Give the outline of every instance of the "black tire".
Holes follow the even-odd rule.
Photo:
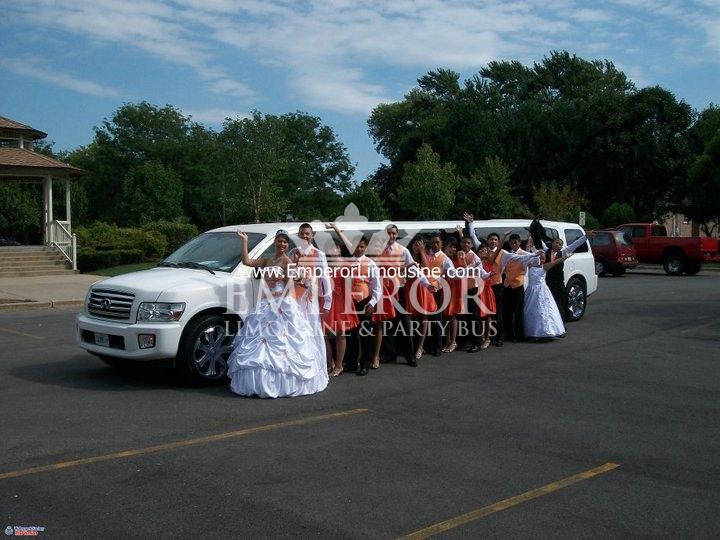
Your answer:
[[[595,258],[595,271],[598,276],[605,276],[607,272],[608,268],[607,269],[607,264],[603,259],[599,258]]]
[[[176,367],[182,378],[188,383],[203,385],[215,384],[225,380],[227,369],[227,359],[232,349],[232,344],[237,324],[218,314],[208,313],[190,321],[184,331],[179,346],[176,361]]]
[[[612,275],[615,277],[619,277],[625,274],[626,273],[626,269],[624,268],[618,268],[612,271]]]
[[[568,282],[566,288],[566,295],[567,303],[565,313],[567,322],[574,322],[580,320],[583,316],[585,312],[587,303],[587,294],[584,282],[579,277],[573,277]]]
[[[684,269],[685,274],[689,276],[696,275],[701,269],[701,263],[696,261],[686,261]]]
[[[679,276],[683,273],[685,265],[685,260],[681,255],[677,255],[673,254],[665,257],[663,264],[664,270],[668,275],[675,276]]]

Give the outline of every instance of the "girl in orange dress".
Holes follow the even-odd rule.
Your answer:
[[[420,321],[420,326],[415,355],[415,359],[418,360],[422,357],[424,341],[429,327],[428,314],[434,313],[438,310],[436,301],[432,292],[420,283],[418,277],[410,277],[407,282],[404,288],[405,294],[405,304],[409,315],[414,319]],[[421,237],[417,237],[413,239],[410,250],[414,260],[417,262],[420,268],[427,268],[426,249],[425,240]]]
[[[341,271],[344,266],[348,266],[347,259],[347,251],[339,239],[334,239],[335,247],[328,252],[328,264],[333,273],[331,278],[332,288],[332,302],[330,310],[323,318],[325,333],[328,367],[331,377],[337,377],[343,373],[343,363],[347,344],[346,337],[350,331],[359,326],[359,320],[355,311],[349,294],[350,286],[350,273],[345,274]],[[331,337],[335,338],[335,355],[331,342]]]
[[[482,334],[481,348],[486,349],[490,344],[490,324],[491,316],[495,315],[497,311],[496,301],[494,292],[491,286],[483,280],[480,284],[481,290],[479,297],[480,302],[477,308],[477,314],[481,322]],[[478,255],[482,262],[483,269],[487,272],[492,273],[494,269],[493,263],[489,260],[490,254],[489,247],[485,244],[481,244],[478,250]]]
[[[453,352],[457,346],[456,342],[458,325],[457,316],[462,310],[462,283],[461,279],[448,277],[447,282],[449,289],[450,298],[444,310],[443,315],[449,323],[449,331],[442,350],[443,353]],[[458,249],[456,238],[451,237],[446,240],[444,251],[451,261],[455,262]]]

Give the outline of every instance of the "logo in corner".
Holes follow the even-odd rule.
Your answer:
[[[13,536],[14,532],[14,528],[13,527],[8,525],[7,527],[6,525],[5,532],[4,530],[6,536]]]

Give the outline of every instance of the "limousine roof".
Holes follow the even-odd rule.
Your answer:
[[[442,229],[454,229],[458,225],[464,225],[463,220],[447,220],[443,221],[338,221],[341,230],[381,230],[393,223],[401,230]],[[235,232],[238,228],[244,231],[267,234],[273,234],[281,228],[291,234],[297,233],[302,222],[274,223],[247,224],[227,226],[214,229],[207,232]],[[474,222],[476,228],[496,228],[498,234],[502,234],[509,228],[529,227],[531,219],[493,219],[491,220],[478,220]],[[577,229],[582,227],[574,223],[541,220],[542,226],[560,229],[571,228]],[[311,223],[315,231],[326,231],[325,223],[316,221]]]

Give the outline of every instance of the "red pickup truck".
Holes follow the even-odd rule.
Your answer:
[[[666,228],[660,225],[645,223],[620,224],[616,229],[631,236],[638,260],[642,263],[662,263],[665,271],[669,275],[678,276],[683,274],[694,275],[700,271],[702,262],[716,260],[718,256],[718,240],[713,238],[697,237],[668,237]]]

